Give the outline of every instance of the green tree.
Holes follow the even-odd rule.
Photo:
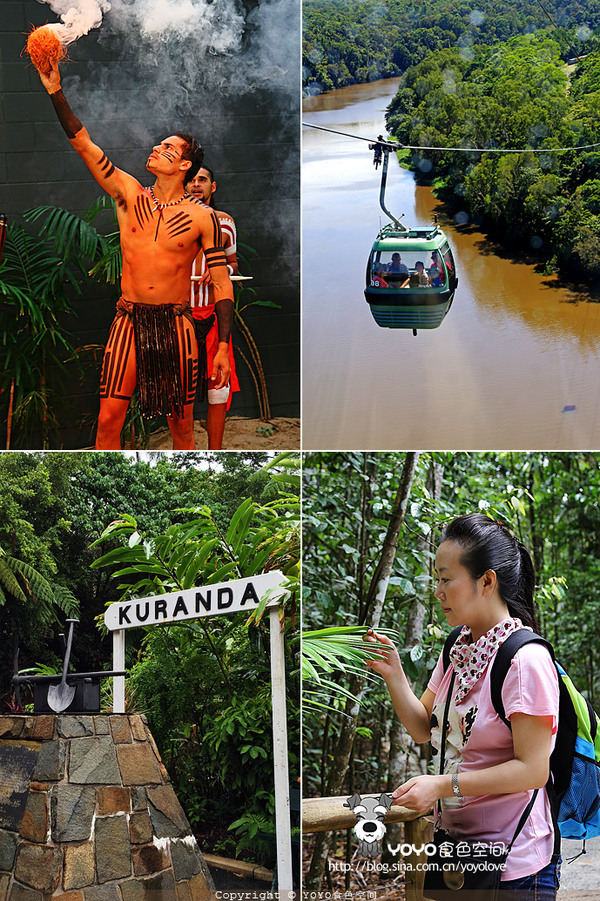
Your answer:
[[[600,645],[594,625],[598,607],[594,589],[600,563],[600,514],[596,500],[600,484],[600,455],[580,453],[443,453],[421,454],[382,609],[381,625],[398,635],[400,654],[417,696],[425,689],[448,628],[433,594],[432,557],[443,521],[479,509],[507,524],[532,552],[538,575],[537,606],[542,629],[578,687],[595,703],[600,696]],[[304,469],[304,606],[306,627],[344,631],[354,624],[358,635],[365,586],[380,552],[390,516],[394,475],[405,459],[403,454],[307,454]],[[405,778],[428,770],[427,748],[416,747],[403,730],[398,737],[389,698],[382,683],[373,681],[360,699],[351,754],[335,793],[390,790]],[[344,701],[332,700],[327,709],[303,709],[305,793],[329,795],[334,773],[334,750],[345,728]],[[327,679],[354,694],[345,655],[340,654],[337,668],[334,653],[329,653]],[[328,853],[339,856],[352,851],[351,845],[342,849],[334,844]],[[320,845],[315,845],[313,872],[319,873]]]
[[[267,596],[249,618],[246,614],[200,620],[161,629],[144,630],[139,656],[131,671],[130,692],[135,704],[146,712],[183,804],[195,829],[208,831],[210,822],[232,831],[236,839],[221,840],[221,849],[243,854],[251,849],[271,861],[273,849],[265,835],[274,832],[274,802],[271,733],[269,640],[263,620]],[[117,567],[113,574],[121,598],[145,597],[198,585],[208,585],[278,569],[285,575],[286,596],[281,624],[286,636],[289,697],[288,719],[291,769],[297,774],[299,755],[299,698],[297,653],[292,646],[298,586],[300,542],[296,463],[290,455],[282,455],[268,465],[267,474],[274,482],[275,498],[262,503],[246,497],[225,524],[207,505],[181,511],[184,520],[161,533],[141,529],[133,515],[123,514],[107,528],[98,541],[118,544],[93,563],[94,568]]]

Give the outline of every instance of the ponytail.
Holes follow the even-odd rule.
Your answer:
[[[518,618],[537,632],[538,628],[534,602],[535,572],[531,556],[523,544],[515,538],[505,526],[484,514],[474,513],[459,517],[444,526],[442,530],[441,541],[452,541],[460,546],[463,552],[460,561],[475,582],[488,570],[493,570],[496,574],[499,594],[507,605],[510,615]]]
[[[520,556],[520,572],[518,588],[515,598],[507,601],[510,615],[520,618],[524,625],[529,626],[535,631],[539,631],[535,609],[534,596],[536,577],[533,562],[527,548],[518,540],[517,545]]]

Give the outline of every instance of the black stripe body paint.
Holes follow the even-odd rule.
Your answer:
[[[134,211],[138,222],[143,231],[144,225],[152,220],[152,209],[150,200],[146,194],[141,194],[136,197],[134,207]]]
[[[112,175],[115,170],[115,167],[106,156],[107,155],[103,153],[102,157],[99,162],[102,172],[104,179],[108,178]]]
[[[193,219],[185,212],[181,211],[172,217],[167,224],[167,230],[169,237],[175,237],[189,231],[192,225]]]
[[[82,123],[75,115],[71,109],[61,89],[49,95],[60,123],[69,139],[73,139],[76,135],[83,127]]]
[[[234,314],[234,304],[232,300],[226,299],[222,299],[216,303],[215,307],[218,329],[218,338],[219,342],[228,342],[231,334]]]

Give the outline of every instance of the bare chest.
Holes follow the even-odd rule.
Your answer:
[[[121,236],[124,249],[160,249],[166,252],[179,252],[193,249],[198,250],[199,227],[188,204],[175,204],[168,206],[159,206],[145,193],[139,193],[123,213],[121,223]]]

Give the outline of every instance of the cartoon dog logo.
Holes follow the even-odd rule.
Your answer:
[[[382,840],[386,832],[386,828],[383,822],[383,818],[390,808],[393,800],[391,794],[382,793],[379,798],[373,797],[366,797],[362,798],[360,794],[355,794],[347,799],[344,805],[352,810],[357,819],[357,824],[352,828],[359,841],[358,851],[361,856],[375,858],[382,852]]]

